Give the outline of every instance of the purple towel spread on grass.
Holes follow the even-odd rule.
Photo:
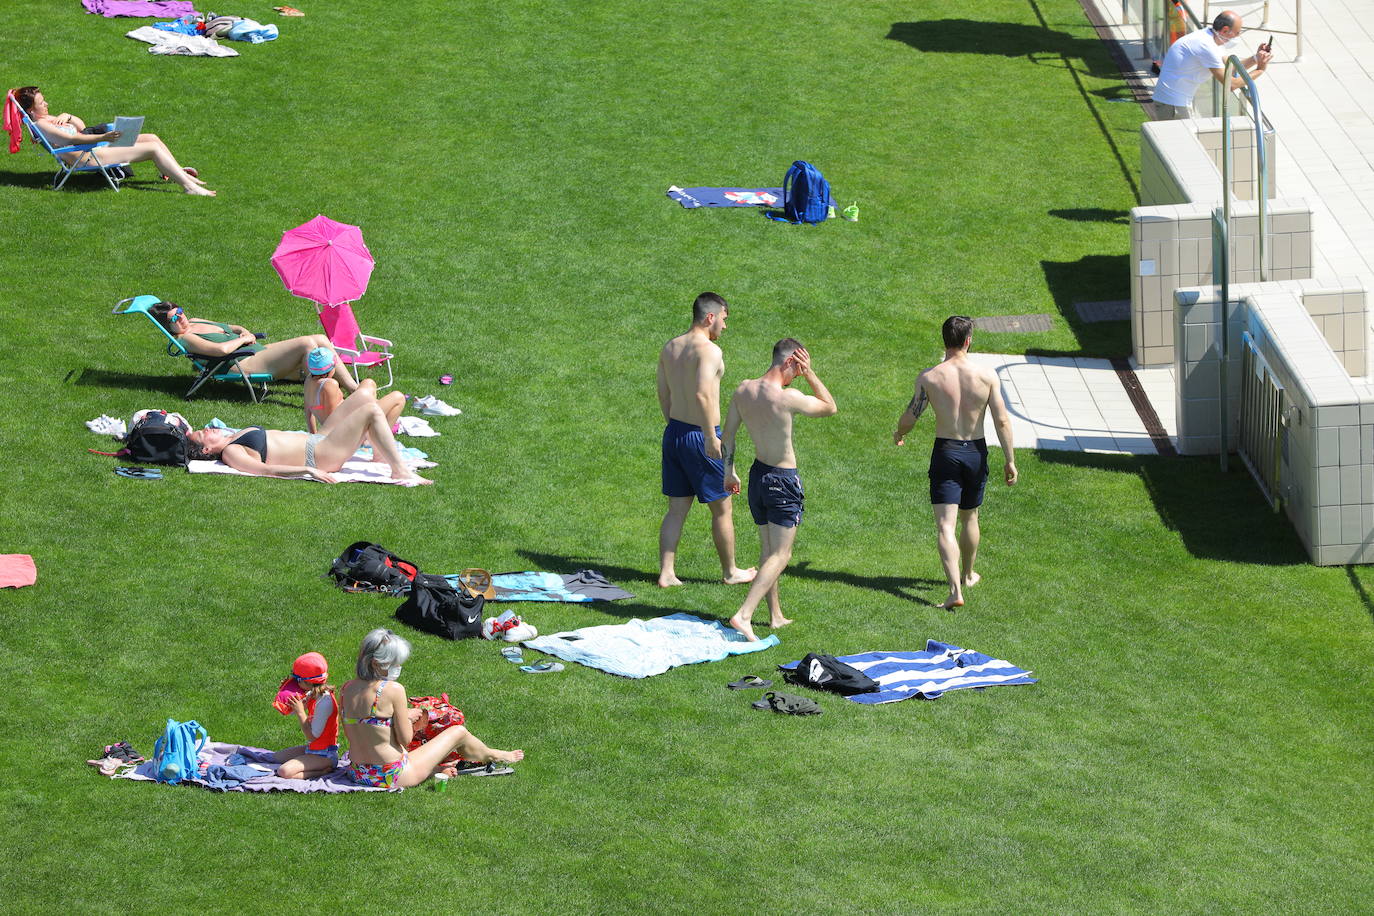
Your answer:
[[[666,193],[670,198],[680,203],[684,208],[713,207],[781,207],[783,202],[783,192],[781,188],[694,187],[684,189],[673,185]]]
[[[194,4],[189,0],[82,0],[82,4],[88,13],[96,14],[109,18],[122,17],[145,18],[175,18],[183,15],[195,13]]]
[[[332,773],[313,779],[286,779],[275,776],[274,752],[266,749],[221,742],[209,741],[199,755],[199,760],[206,765],[208,778],[185,778],[183,782],[221,791],[256,792],[287,791],[301,793],[338,793],[362,791],[389,791],[385,789],[361,785],[353,781],[345,768],[347,755]],[[154,763],[147,761],[119,777],[143,781],[155,781]],[[261,773],[254,778],[242,779],[248,775],[247,768],[256,765]]]

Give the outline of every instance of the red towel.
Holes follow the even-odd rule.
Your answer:
[[[10,94],[7,94],[4,106],[3,119],[4,130],[9,133],[9,153],[13,154],[20,151],[22,143],[22,120],[19,107],[12,94],[12,89]]]
[[[33,559],[30,555],[0,555],[0,587],[20,587],[32,585],[36,582],[36,569]]]

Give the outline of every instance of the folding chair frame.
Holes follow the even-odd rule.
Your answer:
[[[352,311],[350,303],[344,303],[338,306],[324,306],[316,303],[317,314],[331,344],[346,366],[350,368],[355,381],[361,382],[360,366],[370,368],[385,366],[388,373],[387,384],[378,386],[378,390],[389,388],[394,384],[394,375],[390,364],[395,355],[389,351],[393,341],[363,334]],[[348,338],[347,345],[334,338],[338,328],[338,322],[333,329],[325,320],[325,310],[332,308],[347,308],[351,317],[352,328],[355,333]],[[351,345],[360,343],[363,348],[378,346],[379,350],[360,350]],[[371,360],[359,359],[369,354],[379,357]]]
[[[166,351],[169,356],[187,358],[199,373],[184,396],[184,400],[190,400],[207,381],[232,382],[242,380],[254,404],[259,403],[268,395],[268,386],[271,376],[266,373],[251,374],[241,370],[238,365],[241,360],[253,355],[254,351],[244,348],[221,357],[208,356],[191,353],[142,307],[126,308],[126,304],[134,302],[141,297],[129,297],[118,302],[112,310],[114,315],[144,314],[168,340]],[[260,392],[253,382],[254,377],[261,381]],[[229,369],[237,370],[231,373]]]
[[[55,148],[10,92],[6,97],[13,102],[20,113],[24,127],[28,130],[31,137],[45,150],[53,156],[59,167],[53,178],[53,190],[61,190],[72,174],[94,172],[99,172],[115,192],[120,191],[119,184],[124,178],[121,170],[117,176],[113,170],[126,168],[131,163],[102,164],[91,155],[92,151],[109,145],[108,141],[86,144],[76,144]],[[70,153],[81,153],[70,163],[66,162],[61,156]],[[81,164],[88,159],[90,164]]]

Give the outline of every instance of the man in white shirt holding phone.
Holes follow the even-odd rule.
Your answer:
[[[1232,47],[1242,31],[1242,17],[1234,10],[1225,10],[1217,16],[1210,27],[1193,32],[1175,41],[1165,56],[1153,95],[1160,120],[1192,118],[1191,106],[1196,92],[1210,77],[1221,83],[1224,77],[1226,50]],[[1262,75],[1272,56],[1272,50],[1267,43],[1258,48],[1255,55],[1241,62],[1253,80]],[[1229,89],[1236,89],[1243,85],[1243,80],[1239,75],[1232,77]]]

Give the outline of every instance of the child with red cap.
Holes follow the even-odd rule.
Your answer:
[[[295,713],[308,742],[277,752],[274,759],[280,764],[276,772],[279,777],[292,779],[313,778],[332,772],[338,765],[339,751],[338,744],[339,724],[338,709],[333,686],[328,684],[327,660],[319,653],[309,652],[297,657],[292,668],[292,674],[283,681],[273,705],[283,715]]]

